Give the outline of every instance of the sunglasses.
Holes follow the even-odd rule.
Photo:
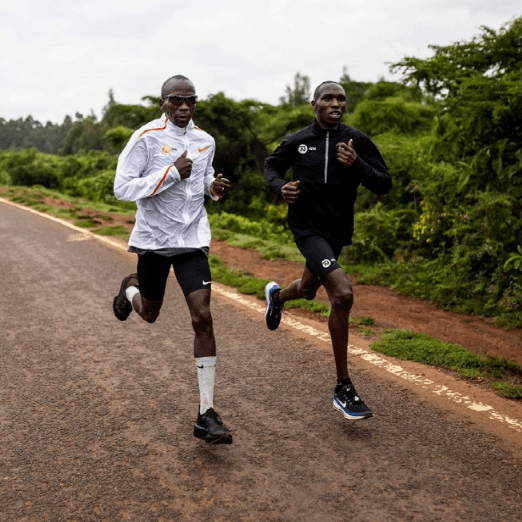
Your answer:
[[[172,104],[177,105],[182,105],[185,101],[188,105],[192,105],[196,103],[198,97],[196,95],[184,96],[179,95],[175,94],[173,94],[169,95],[163,96],[164,99],[170,99]]]

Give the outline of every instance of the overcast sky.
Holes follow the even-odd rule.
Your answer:
[[[297,72],[309,77],[313,88],[323,80],[339,80],[345,66],[351,78],[357,81],[376,81],[382,77],[393,81],[388,64],[407,56],[430,56],[429,45],[445,45],[472,38],[483,25],[496,29],[522,15],[521,0],[258,0],[85,0],[78,2],[67,0],[1,0],[0,33],[0,118],[14,119],[31,115],[39,121],[61,123],[66,115],[95,113],[99,118],[111,88],[118,103],[141,103],[141,96],[157,95],[164,80],[175,74],[185,74],[195,83],[198,94],[204,98],[219,91],[236,100],[251,98],[276,105]]]

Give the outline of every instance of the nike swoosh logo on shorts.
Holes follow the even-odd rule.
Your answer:
[[[202,285],[207,285],[211,283],[211,281],[206,282],[208,281],[206,281],[201,282],[204,284]]]

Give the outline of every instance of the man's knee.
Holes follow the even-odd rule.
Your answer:
[[[324,284],[331,302],[332,308],[349,312],[351,310],[353,303],[353,293],[352,288],[346,275],[342,269],[337,269],[326,276]]]
[[[301,287],[300,286],[299,291],[302,297],[307,300],[313,300],[315,297],[317,292],[317,288],[315,287]]]
[[[349,288],[344,288],[337,291],[331,296],[331,305],[337,309],[345,310],[349,312],[353,305],[353,294],[352,289],[348,287]]]
[[[146,299],[141,296],[141,310],[139,310],[139,314],[142,319],[149,323],[154,323],[159,316],[163,300],[157,301],[150,301]]]
[[[298,291],[301,297],[307,300],[313,300],[315,297],[318,289],[320,285],[318,281],[314,280],[315,281],[309,281],[311,280],[305,281],[303,277],[303,279],[299,280]]]
[[[195,311],[193,311],[191,316],[193,329],[196,331],[206,331],[212,328],[212,318],[209,307]]]

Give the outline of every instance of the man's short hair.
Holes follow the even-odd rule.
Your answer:
[[[334,81],[327,81],[323,82],[315,89],[313,98],[315,102],[318,98],[319,98],[323,89],[328,85],[329,85],[333,84],[338,86],[344,90],[344,88],[338,82]]]
[[[163,98],[172,88],[174,84],[179,83],[186,83],[190,84],[195,88],[192,82],[186,77],[182,75],[175,75],[165,81],[161,89],[161,97]]]

